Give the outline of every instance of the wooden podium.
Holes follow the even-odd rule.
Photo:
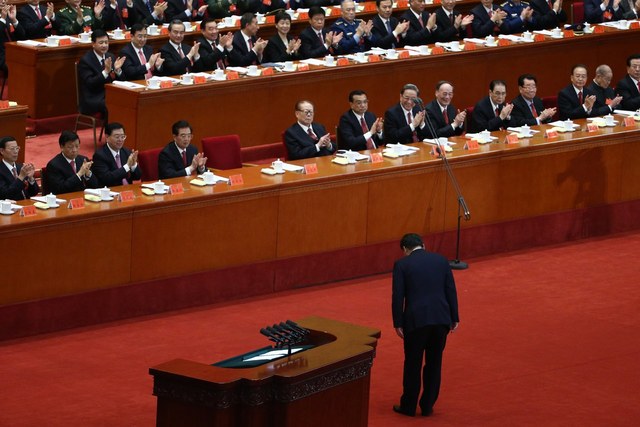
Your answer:
[[[151,368],[149,373],[154,376],[154,395],[158,396],[156,426],[190,426],[271,426],[275,427],[298,426],[367,427],[370,377],[379,330],[319,317],[309,317],[296,322],[311,331],[304,344],[311,344],[313,348],[251,368],[224,368],[182,359],[176,359]]]

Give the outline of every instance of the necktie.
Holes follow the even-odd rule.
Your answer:
[[[14,178],[17,178],[18,174],[17,176],[17,173],[15,165],[12,169],[12,174]]]
[[[145,4],[147,7],[150,13],[153,13],[153,8],[152,8],[149,0],[146,0],[145,3]]]
[[[418,142],[419,140],[417,134],[418,133],[414,130],[412,133],[412,141],[414,142]],[[412,116],[411,112],[408,112],[407,115],[407,124],[410,126],[412,123]]]
[[[421,28],[424,28],[425,27],[424,24],[422,17],[422,16],[421,14],[418,18],[418,20],[420,24]]]
[[[369,130],[367,125],[364,119],[364,117],[361,117],[360,120],[361,127],[364,135],[365,134],[370,131]],[[368,138],[366,142],[366,148],[369,149],[374,149],[376,148],[375,144],[371,138]]]
[[[637,84],[638,90],[639,93],[640,91],[640,80]]]
[[[253,48],[253,41],[250,37],[250,39],[248,39],[248,44],[249,50],[252,50]]]
[[[34,8],[36,9],[34,9],[38,18],[38,19],[42,19],[42,15],[40,10],[39,5]]]
[[[145,56],[142,49],[138,49],[138,54],[140,61],[141,65],[146,65],[147,63]],[[148,79],[152,77],[153,75],[150,68],[149,68],[145,74],[145,79]]]
[[[118,152],[115,156],[115,159],[116,165],[118,169],[122,167],[122,166],[119,153]],[[122,184],[125,185],[129,184],[128,183],[127,179],[125,178],[122,179]]]
[[[579,90],[578,95],[579,104],[583,104],[583,95],[581,90],[580,92]]]
[[[533,102],[531,102],[530,106],[533,117],[536,118],[538,117],[538,114],[535,107]]]
[[[442,110],[442,112],[445,124],[450,124],[449,118],[447,113],[447,109],[446,108]]]
[[[310,125],[307,131],[308,135],[310,136],[312,140],[317,141],[318,139],[316,135],[314,133]]]
[[[123,20],[122,13],[122,12],[118,4],[116,2],[116,14],[119,20],[121,29],[126,29],[126,26]]]
[[[390,24],[390,20],[386,20],[385,25],[386,23],[386,28],[389,34],[391,34],[393,31]]]
[[[73,161],[70,161],[70,165],[74,173],[77,173],[76,167],[75,160],[71,160]]]
[[[183,150],[182,153],[182,158],[185,169],[187,166],[187,161],[186,150]]]
[[[450,22],[452,26],[454,25],[455,17],[454,18],[454,13],[452,13],[454,12],[450,13],[449,18],[450,16]]]
[[[500,111],[499,107],[496,107],[495,112],[496,117],[498,117],[500,115]]]
[[[181,46],[178,46],[177,48],[177,52],[178,52],[181,59],[185,57],[184,53]]]
[[[322,32],[318,32],[317,35],[319,39],[321,44],[324,45],[325,41],[323,37]]]
[[[553,0],[548,0],[549,8],[552,9],[553,9]]]

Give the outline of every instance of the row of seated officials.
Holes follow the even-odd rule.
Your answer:
[[[436,84],[434,99],[425,105],[420,98],[420,91],[415,84],[407,84],[402,87],[398,103],[386,110],[383,119],[368,110],[369,100],[364,90],[354,90],[348,96],[350,107],[340,118],[337,132],[341,148],[353,150],[374,149],[386,143],[412,143],[428,138],[461,135],[465,130],[465,121],[469,122],[469,132],[502,130],[512,126],[537,125],[550,122],[557,113],[560,119],[575,119],[606,115],[620,107],[629,110],[640,110],[640,53],[627,57],[627,75],[619,81],[615,91],[610,85],[613,74],[611,68],[604,64],[597,67],[594,80],[589,83],[586,66],[579,64],[572,67],[569,84],[557,94],[557,107],[546,108],[537,94],[537,78],[529,73],[518,77],[519,95],[507,104],[507,85],[503,80],[490,81],[488,95],[475,104],[470,121],[465,111],[460,111],[452,103],[455,88],[451,82],[441,81]],[[49,193],[60,194],[105,186],[109,187],[130,184],[143,176],[138,161],[138,152],[125,147],[126,135],[124,127],[117,123],[109,123],[106,127],[107,143],[95,152],[93,161],[78,154],[80,142],[78,135],[70,131],[63,131],[58,141],[62,151],[47,164],[45,177]],[[294,113],[297,121],[284,132],[284,142],[290,159],[302,159],[333,154],[338,149],[323,125],[314,121],[315,110],[312,101],[302,100],[296,103]],[[158,156],[158,174],[161,179],[199,174],[206,171],[207,158],[191,143],[193,135],[191,126],[185,121],[178,121],[172,125],[173,140],[164,147]],[[37,194],[39,189],[35,179],[35,166],[31,164],[17,164],[19,146],[13,137],[5,137],[0,140],[0,199],[20,200]]]

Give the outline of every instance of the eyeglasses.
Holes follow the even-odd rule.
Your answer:
[[[314,111],[312,110],[296,110],[308,116],[309,116],[314,114]]]
[[[182,133],[178,135],[181,138],[187,139],[191,139],[193,138],[193,134],[190,134]]]
[[[525,89],[530,90],[536,89],[538,87],[534,84],[528,84],[521,86]]]
[[[111,135],[112,138],[116,140],[126,140],[127,136],[128,135],[122,134],[114,134],[116,135]]]

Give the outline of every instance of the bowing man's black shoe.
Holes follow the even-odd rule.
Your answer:
[[[433,414],[433,410],[432,408],[427,410],[422,410],[421,416],[422,415],[424,417],[431,416]]]
[[[410,412],[404,409],[399,405],[393,405],[393,411],[400,414],[412,417],[416,416],[415,415],[415,413]]]

